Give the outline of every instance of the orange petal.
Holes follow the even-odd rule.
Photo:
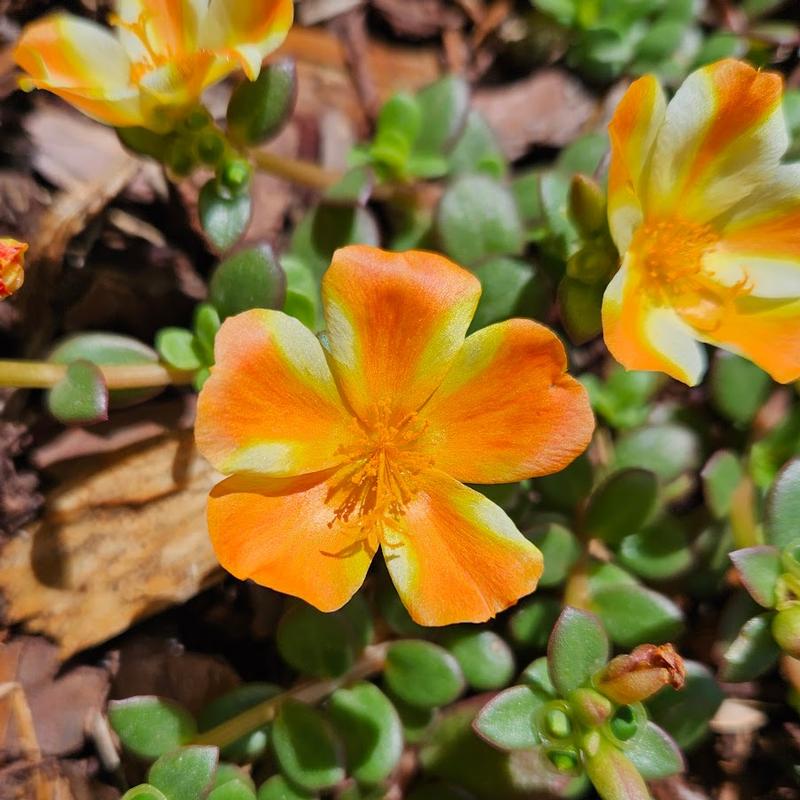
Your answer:
[[[480,283],[472,274],[443,257],[423,252],[391,253],[367,246],[350,246],[337,251],[322,283],[323,306],[327,327],[329,358],[336,378],[344,395],[357,414],[368,418],[378,407],[402,415],[418,409],[439,385],[460,348],[480,295]]]
[[[338,448],[349,441],[354,422],[342,405],[320,344],[311,332],[296,320],[280,312],[259,309],[245,312],[225,321],[216,339],[215,352],[216,364],[199,397],[195,436],[200,451],[219,470],[226,473],[246,471],[278,476],[308,473],[331,467],[343,461]]]
[[[629,87],[616,109],[609,127],[611,150],[608,185],[608,214],[611,233],[620,252],[624,252],[630,243],[635,228],[642,220],[641,196],[642,192],[641,179],[654,142],[664,118],[666,103],[663,91],[655,76],[649,75],[637,80]]]
[[[602,319],[605,343],[616,360],[629,370],[658,371],[663,372],[689,385],[696,385],[705,371],[705,352],[698,340],[698,335],[671,307],[654,302],[646,293],[631,266],[630,254],[607,288],[603,298]]]
[[[704,265],[718,281],[727,286],[745,286],[749,295],[765,298],[795,298],[800,296],[800,164],[781,166],[769,184],[759,187],[733,209],[723,222],[720,245],[704,258]]]
[[[119,41],[105,28],[71,14],[55,13],[38,20],[25,27],[14,51],[14,60],[28,75],[20,81],[24,88],[42,88],[53,92],[88,115],[105,123],[118,126],[142,124],[138,90],[130,82],[131,63]]]
[[[437,468],[466,483],[502,483],[555,472],[563,468],[586,448],[591,438],[594,420],[585,389],[566,372],[566,355],[562,343],[549,329],[530,320],[513,319],[483,329],[468,337],[443,383],[423,409],[422,415],[428,424],[423,444],[429,446]]]
[[[691,74],[678,90],[669,105],[653,151],[645,205],[648,216],[676,213],[698,223],[708,222],[723,213],[751,192],[755,185],[770,179],[788,145],[788,135],[782,112],[782,78],[776,73],[759,71],[744,62],[727,59],[702,68]]]
[[[542,556],[538,549],[521,534],[504,511],[481,494],[461,484],[444,473],[433,470],[419,477],[419,492],[410,503],[396,541],[384,542],[382,548],[391,577],[403,601],[414,620],[421,624],[438,626],[464,622],[484,622],[534,590],[542,572]]]
[[[211,0],[200,34],[200,46],[220,54],[227,53],[240,62],[249,79],[254,80],[258,77],[263,59],[283,42],[292,24],[294,11],[292,0]]]
[[[176,60],[196,49],[200,23],[206,11],[207,3],[203,0],[117,0],[116,6],[121,38],[133,60],[149,60],[150,51]]]
[[[331,525],[335,515],[325,501],[331,486],[326,481],[330,476],[329,472],[292,479],[280,479],[234,476],[218,484],[209,495],[208,522],[212,543],[221,565],[239,579],[250,579],[266,587],[299,597],[325,612],[333,611],[344,605],[362,584],[372,557],[364,548],[351,548],[350,552],[343,550],[338,524]]]
[[[800,300],[765,299],[754,297],[742,297],[734,302],[722,322],[707,338],[709,342],[747,357],[767,372],[779,383],[788,383],[800,379]]]

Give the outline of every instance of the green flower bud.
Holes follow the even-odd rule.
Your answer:
[[[235,158],[224,162],[219,173],[219,178],[222,186],[235,194],[241,193],[248,187],[252,174],[252,168],[248,161],[240,158]]]
[[[558,771],[564,773],[572,773],[576,771],[580,762],[577,752],[573,750],[554,750],[547,751],[547,758]]]
[[[795,603],[779,611],[772,620],[772,633],[775,640],[783,651],[795,658],[800,658],[800,603]]]
[[[570,217],[582,234],[587,237],[600,232],[606,228],[606,195],[596,181],[583,174],[577,174],[573,176],[570,188],[568,205]]]

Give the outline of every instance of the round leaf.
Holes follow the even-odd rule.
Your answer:
[[[740,576],[745,587],[756,602],[766,608],[772,608],[776,602],[776,590],[779,578],[783,570],[780,551],[776,547],[766,546],[756,546],[735,551],[730,553],[730,557]]]
[[[504,185],[486,175],[471,174],[462,176],[451,184],[441,199],[437,212],[437,230],[444,251],[460,264],[474,265],[490,256],[513,255],[522,251],[524,243],[522,226],[513,196]]]
[[[158,331],[156,338],[156,349],[163,360],[170,365],[180,370],[196,370],[202,367],[204,363],[199,346],[193,333],[187,329],[176,327],[168,327]]]
[[[545,648],[550,633],[560,612],[560,604],[552,598],[538,597],[525,601],[515,608],[509,620],[509,632],[512,639],[515,643],[530,649],[540,650]]]
[[[149,784],[141,784],[130,789],[122,796],[122,800],[167,800],[162,792]]]
[[[735,491],[743,477],[743,470],[738,458],[735,453],[729,450],[720,450],[714,454],[704,466],[701,475],[706,503],[716,518],[725,518],[730,512]]]
[[[414,152],[419,154],[439,155],[451,148],[463,130],[469,113],[470,92],[468,84],[463,78],[450,74],[417,92],[416,99],[424,122],[414,144]]]
[[[572,691],[588,683],[592,675],[604,666],[609,656],[609,642],[602,624],[597,616],[589,612],[568,606],[562,611],[549,639],[547,661],[549,674],[553,684],[561,696],[565,697]]]
[[[721,673],[722,680],[736,682],[753,680],[763,674],[774,666],[780,653],[780,649],[774,639],[771,629],[773,613],[765,613],[752,618],[744,624],[740,631],[723,655]]]
[[[105,420],[108,416],[108,390],[101,371],[96,365],[84,358],[73,362],[67,366],[66,374],[47,394],[46,400],[48,411],[62,423],[73,425],[88,424]]]
[[[644,526],[655,509],[658,496],[658,482],[654,473],[644,469],[630,468],[614,473],[599,486],[591,495],[585,517],[585,526],[587,533],[612,545],[617,545],[624,537],[637,532]]]
[[[418,640],[393,642],[388,649],[384,678],[388,686],[395,695],[410,705],[425,708],[447,705],[456,699],[461,693],[464,687],[464,678],[458,663],[452,655],[442,648],[429,642]]]
[[[348,773],[361,783],[370,785],[379,783],[388,777],[399,761],[403,748],[403,729],[397,712],[389,699],[373,683],[363,682],[348,688],[338,689],[331,697],[328,704],[328,713],[345,745]]]
[[[250,195],[247,191],[227,197],[221,195],[216,179],[211,178],[203,187],[199,196],[198,211],[202,227],[214,247],[220,251],[227,251],[241,238],[250,220],[252,203]]]
[[[539,742],[534,721],[534,717],[539,709],[548,699],[528,686],[515,686],[498,694],[481,709],[473,724],[475,731],[490,744],[504,750],[525,749],[535,747]]]
[[[242,250],[227,258],[218,265],[212,275],[209,286],[209,300],[223,319],[252,308],[262,308],[277,309],[282,307],[286,296],[286,279],[282,269],[269,245],[263,244],[258,246]]]
[[[190,746],[162,755],[151,767],[148,774],[148,782],[160,790],[168,800],[197,800],[205,795],[212,785],[217,764],[218,754],[217,748],[211,747]]]
[[[800,458],[789,461],[781,470],[774,481],[767,500],[766,519],[766,531],[769,542],[780,549],[787,547],[794,541],[800,538],[800,469]]]
[[[292,700],[287,700],[281,707],[273,725],[273,746],[280,768],[291,781],[309,792],[316,792],[331,788],[345,778],[345,772],[341,763],[338,743],[330,727],[318,711],[311,706]]]
[[[623,565],[643,578],[653,580],[665,580],[673,578],[687,571],[693,563],[693,555],[683,525],[672,517],[664,517],[641,531],[623,539],[619,547],[619,558]]]
[[[630,741],[625,751],[627,757],[646,780],[662,779],[684,771],[684,762],[682,754],[674,740],[664,731],[652,722],[647,722],[638,735]]]
[[[750,361],[733,353],[719,350],[716,355],[710,377],[710,395],[712,403],[722,415],[735,424],[742,426],[749,424],[765,400],[771,386],[771,380],[768,374]]]
[[[615,455],[615,466],[619,469],[637,467],[655,472],[663,481],[670,481],[676,478],[683,472],[695,469],[699,462],[700,449],[697,434],[689,428],[675,424],[665,424],[642,428],[623,435],[617,443]]]
[[[515,664],[512,650],[502,638],[492,631],[475,627],[464,627],[448,630],[445,634],[443,643],[456,659],[468,684],[477,691],[483,691],[502,688],[508,684],[514,673]]]
[[[249,145],[260,143],[275,137],[292,114],[297,96],[297,76],[295,62],[290,59],[282,59],[263,68],[257,79],[253,81],[244,80],[238,85],[231,95],[227,111],[228,130],[237,141]]]
[[[186,743],[193,738],[197,730],[193,717],[187,710],[174,701],[154,696],[137,696],[109,703],[108,711],[109,721],[126,749],[143,759],[152,760]]]
[[[368,609],[361,595],[356,595],[344,608],[332,613],[321,612],[306,603],[298,602],[289,607],[279,622],[276,637],[278,649],[283,659],[300,672],[316,677],[331,677],[344,674],[371,639],[371,622]]]
[[[316,795],[310,794],[290,784],[284,776],[280,775],[274,775],[265,782],[260,788],[257,795],[257,800],[316,800]]]

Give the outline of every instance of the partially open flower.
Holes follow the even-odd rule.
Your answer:
[[[654,75],[634,81],[619,105],[609,128],[612,148],[609,182],[609,225],[623,263],[606,290],[603,305],[604,338],[614,357],[628,369],[661,371],[693,386],[705,371],[705,342],[745,355],[782,383],[800,378],[800,164],[779,164],[790,143],[782,111],[782,79],[778,74],[758,71],[741,61],[725,60],[692,72],[668,105]]]
[[[28,74],[20,81],[24,89],[40,88],[52,91],[86,114],[115,127],[138,126],[165,132],[197,102],[204,89],[241,66],[252,81],[260,72],[262,59],[281,44],[293,21],[293,0],[116,0],[117,13],[110,20],[117,28],[117,37],[100,25],[67,13],[53,13],[26,26],[14,51],[15,62]]]
[[[650,644],[644,644],[634,649],[630,654],[617,656],[609,662],[595,680],[595,686],[600,692],[614,702],[625,705],[643,701],[668,685],[678,690],[682,687],[685,679],[685,663],[670,644],[657,646]]]
[[[24,255],[28,248],[28,244],[9,238],[0,238],[0,299],[4,299],[18,290],[24,282]]]
[[[225,320],[216,341],[215,366],[199,397],[196,437],[199,448],[218,470],[233,475],[211,490],[208,525],[219,561],[233,574],[300,597],[326,612],[342,607],[361,585],[374,555],[381,549],[396,587],[415,621],[430,625],[485,621],[534,590],[542,571],[542,556],[499,506],[463,483],[504,483],[559,471],[585,449],[592,435],[593,419],[584,388],[567,373],[564,348],[553,332],[531,320],[511,319],[464,337],[481,293],[477,277],[440,256],[424,252],[390,253],[362,245],[339,249],[323,279],[322,291],[327,330],[322,343],[298,321],[277,311],[253,310]]]

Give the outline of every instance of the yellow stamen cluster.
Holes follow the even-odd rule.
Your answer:
[[[327,501],[334,509],[334,516],[329,525],[344,523],[344,533],[352,536],[352,543],[335,555],[347,555],[362,546],[373,555],[381,543],[391,546],[397,542],[390,537],[390,531],[399,532],[398,524],[418,490],[416,476],[423,470],[432,467],[432,459],[415,448],[427,425],[413,412],[397,418],[385,404],[373,408],[362,422],[363,437],[354,444],[338,449],[347,465],[340,471],[340,478],[329,490]]]

